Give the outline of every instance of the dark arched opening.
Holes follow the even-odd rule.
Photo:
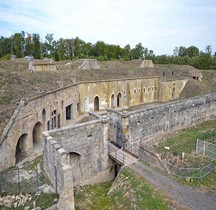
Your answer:
[[[80,160],[81,158],[80,154],[79,154],[75,152],[70,152],[70,164],[73,170],[73,179],[74,183],[79,182],[77,181],[81,180],[81,174],[82,176],[81,169],[81,164]]]
[[[115,101],[113,100],[115,100],[114,97],[115,97],[113,93],[111,96],[111,108],[114,108]]]
[[[122,106],[121,93],[118,93],[117,98],[117,107],[121,107]]]
[[[33,149],[39,149],[37,148],[42,147],[42,124],[39,122],[37,122],[34,127],[33,130],[32,134],[33,140]]]
[[[27,157],[28,149],[28,144],[27,140],[28,134],[23,134],[18,140],[16,148],[15,159],[16,157],[16,163],[20,162],[21,161]]]
[[[94,99],[94,111],[99,111],[99,97],[97,95]]]

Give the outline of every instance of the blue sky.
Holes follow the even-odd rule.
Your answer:
[[[20,0],[0,0],[0,36],[8,37],[22,30],[29,33],[39,33],[43,40],[47,33],[53,33],[55,39],[62,38],[74,38],[77,36],[86,42],[94,43],[100,40],[110,44],[118,44],[122,47],[129,43],[132,48],[140,41],[143,46],[153,50],[155,54],[173,54],[173,49],[177,46],[183,46],[187,47],[194,45],[204,52],[206,45],[211,45],[214,53],[216,50],[216,0],[78,0]]]

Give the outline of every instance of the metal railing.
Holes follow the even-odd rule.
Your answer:
[[[216,145],[208,142],[207,141],[203,141],[199,139],[197,139],[196,146],[196,153],[199,154],[204,155],[202,156],[207,156],[212,159],[216,160]]]
[[[109,143],[108,145],[108,149],[109,155],[112,159],[113,158],[121,164],[124,165],[125,161],[125,157],[124,154],[119,153],[118,150],[120,149],[116,148]]]
[[[9,193],[18,193],[16,194],[25,193],[38,193],[41,191],[40,188],[44,183],[44,179],[42,182],[43,176],[39,173],[37,165],[34,169],[33,169],[29,175],[27,175],[25,174],[23,169],[16,166],[13,170],[11,169],[9,173],[5,172],[1,172],[0,175],[0,193],[4,192]]]
[[[180,179],[185,178],[202,179],[201,180],[206,176],[212,172],[212,162],[201,168],[179,168],[171,164],[167,163],[167,167],[168,167],[171,174],[176,176]]]

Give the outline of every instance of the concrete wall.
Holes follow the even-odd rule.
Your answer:
[[[57,69],[56,65],[54,64],[35,64],[33,65],[34,71],[56,71]]]

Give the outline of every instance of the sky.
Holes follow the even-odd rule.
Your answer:
[[[154,51],[155,55],[160,55],[164,54],[169,55],[173,55],[173,48],[182,46],[187,47],[194,45],[204,52],[207,45],[212,45],[212,52],[216,52],[216,0],[33,0],[0,0],[0,36],[9,37],[13,34],[23,31],[30,33],[36,33],[40,35],[43,41],[47,33],[54,34],[54,39],[65,38],[70,39],[78,37],[86,42],[96,43],[98,41],[103,41],[108,44],[115,44],[123,47],[128,44],[133,48],[136,44],[141,43],[145,47]]]

